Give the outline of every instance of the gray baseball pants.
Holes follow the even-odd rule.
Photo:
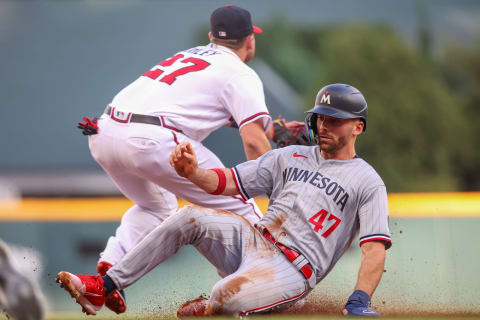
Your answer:
[[[168,218],[150,233],[118,263],[107,272],[119,289],[124,289],[135,282],[154,268],[177,252],[183,246],[191,244],[213,264],[224,278],[215,284],[211,292],[207,312],[211,314],[223,314],[236,316],[265,311],[288,306],[306,295],[310,289],[304,277],[284,255],[258,232],[251,224],[241,217],[228,211],[209,209],[197,206],[187,206]]]

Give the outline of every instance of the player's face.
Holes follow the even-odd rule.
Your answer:
[[[344,119],[336,118],[324,115],[317,115],[317,128],[319,140],[319,145],[323,153],[334,155],[339,154],[344,148],[352,147],[356,136],[362,132],[363,124],[360,119]]]

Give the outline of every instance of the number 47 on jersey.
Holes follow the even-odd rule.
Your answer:
[[[334,220],[335,222],[326,230],[321,234],[322,237],[327,238],[338,226],[341,222],[341,219],[336,216],[332,213],[330,213],[324,209],[322,209],[311,217],[309,218],[308,222],[310,222],[314,227],[314,232],[318,232],[323,229],[325,220],[328,216],[327,222],[330,221]]]
[[[211,64],[206,61],[198,58],[192,57],[184,58],[184,54],[176,54],[176,55],[159,63],[149,71],[145,72],[143,75],[155,80],[171,85],[177,80],[177,77],[184,75],[191,72],[200,71],[205,69]],[[164,75],[165,70],[168,66],[170,72]],[[163,75],[162,77],[159,76]]]

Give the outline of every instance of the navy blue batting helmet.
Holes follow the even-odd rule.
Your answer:
[[[315,102],[315,106],[307,112],[308,114],[305,120],[305,122],[309,132],[310,139],[312,143],[316,143],[317,130],[316,123],[318,114],[320,114],[336,118],[347,119],[357,118],[362,120],[364,124],[363,132],[366,130],[366,126],[368,110],[367,102],[361,92],[354,87],[346,84],[332,84],[324,87],[318,92]]]

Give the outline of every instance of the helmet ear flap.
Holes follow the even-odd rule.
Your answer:
[[[318,138],[318,133],[316,125],[317,119],[317,114],[313,113],[309,113],[306,118],[305,121],[309,135],[310,142],[313,144],[317,144]]]

